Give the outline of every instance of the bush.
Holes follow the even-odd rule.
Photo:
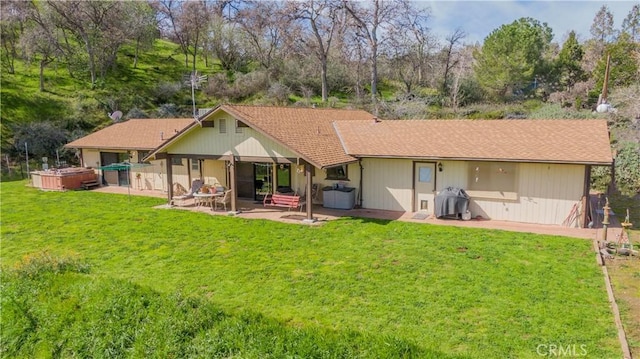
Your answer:
[[[590,188],[599,192],[604,193],[608,192],[608,188],[611,183],[611,171],[610,167],[606,166],[595,166],[597,167],[592,167],[591,172],[591,177]]]
[[[617,152],[615,169],[616,177],[616,187],[623,194],[632,194],[640,192],[640,144],[632,142],[624,142],[619,145]]]
[[[267,98],[272,101],[276,105],[285,105],[288,101],[289,97],[292,93],[291,89],[282,83],[278,82],[271,84],[267,92]]]
[[[604,116],[601,114],[595,114],[590,111],[581,111],[567,108],[563,108],[561,104],[557,103],[547,103],[536,109],[529,114],[529,118],[534,119],[589,119],[600,118]]]
[[[156,111],[159,118],[176,118],[180,117],[180,111],[178,107],[174,104],[172,103],[165,103],[161,105],[160,106]]]
[[[491,110],[493,111],[478,112],[472,113],[466,116],[466,118],[471,119],[501,119],[505,117],[505,112],[502,110]]]
[[[162,103],[169,102],[174,99],[175,96],[179,93],[182,88],[181,84],[177,82],[160,82],[157,86],[155,90],[155,95],[157,103]]]

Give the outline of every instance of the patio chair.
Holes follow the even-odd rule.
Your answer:
[[[180,201],[180,205],[184,205],[185,201],[189,199],[194,198],[194,193],[198,192],[202,186],[203,185],[203,181],[199,179],[196,179],[192,181],[191,187],[187,193],[177,195],[173,196],[170,202],[171,205],[178,205],[176,204],[179,200]],[[181,185],[177,184],[179,186],[178,188],[182,187],[183,188]],[[176,185],[175,183],[174,186]]]
[[[227,209],[227,204],[231,203],[231,198],[233,191],[232,189],[225,191],[223,196],[217,197],[215,197],[214,202],[214,211],[218,210],[217,209],[218,204],[222,205],[224,209],[225,212]]]

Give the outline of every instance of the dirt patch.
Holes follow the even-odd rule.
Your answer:
[[[612,284],[615,298],[620,309],[620,313],[624,328],[632,355],[635,357],[640,355],[640,258],[619,257],[605,261]],[[634,247],[640,247],[640,237],[637,241],[632,234],[632,239],[634,243]],[[633,233],[639,235],[640,233]]]

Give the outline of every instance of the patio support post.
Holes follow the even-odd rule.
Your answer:
[[[173,194],[172,175],[173,177],[172,170],[172,162],[171,155],[167,155],[165,159],[166,167],[167,184],[167,188],[168,204],[171,204]]]
[[[236,201],[238,193],[237,192],[237,180],[235,166],[236,164],[235,159],[235,155],[232,154],[230,157],[229,171],[230,177],[232,194],[231,199],[231,210],[233,213],[237,213],[237,203]]]
[[[312,192],[312,171],[311,164],[307,163],[305,164],[306,186],[306,191],[305,189],[306,197],[306,217],[305,222],[314,222],[312,208],[313,203]]]

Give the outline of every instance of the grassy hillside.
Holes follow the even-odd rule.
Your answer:
[[[44,74],[45,80],[45,91],[39,91],[39,69],[37,63],[27,63],[17,60],[15,74],[2,73],[0,94],[1,98],[0,115],[2,119],[3,135],[9,134],[11,126],[18,123],[49,120],[60,123],[69,130],[77,128],[89,130],[109,122],[108,113],[118,110],[126,113],[135,106],[153,116],[153,110],[163,103],[173,103],[186,109],[191,109],[191,94],[189,88],[172,86],[173,91],[161,91],[163,84],[171,83],[176,84],[181,83],[183,76],[189,73],[191,69],[184,65],[184,59],[176,45],[162,40],[157,40],[153,48],[140,54],[137,68],[133,68],[134,56],[132,47],[125,47],[120,51],[117,66],[105,79],[98,82],[92,89],[87,72],[76,71],[73,78],[69,73],[66,64],[54,62],[47,67]],[[199,71],[205,71],[202,65]]]

